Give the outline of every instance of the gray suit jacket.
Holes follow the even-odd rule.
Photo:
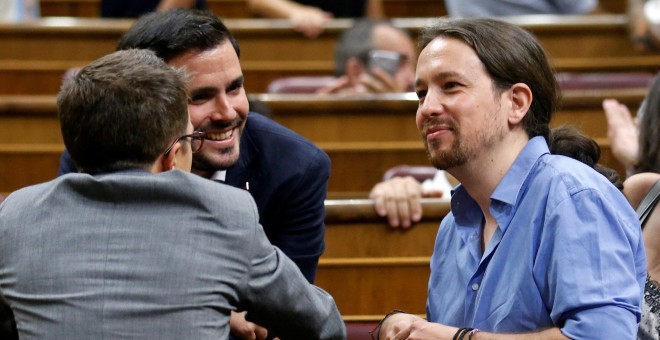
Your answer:
[[[321,289],[308,284],[296,266],[278,249],[270,244],[258,222],[259,218],[255,204],[248,192],[221,184],[211,185],[207,179],[175,170],[155,175],[143,171],[127,171],[102,175],[71,174],[14,192],[0,206],[0,287],[2,298],[13,312],[21,338],[76,339],[156,338],[161,339],[227,339],[231,310],[247,310],[249,319],[262,325],[283,339],[340,339],[345,337],[345,328],[332,297]]]

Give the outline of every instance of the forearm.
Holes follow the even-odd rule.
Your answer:
[[[378,334],[380,340],[404,339],[411,338],[423,340],[450,340],[460,338],[464,340],[554,340],[561,340],[570,339],[563,335],[559,328],[551,328],[532,332],[520,333],[493,333],[482,331],[478,331],[470,328],[465,329],[429,322],[417,316],[404,313],[391,314],[382,322],[382,326]]]
[[[383,5],[382,0],[368,0],[366,5],[367,7],[365,12],[367,17],[372,18],[383,18],[385,17],[385,13]]]
[[[173,8],[192,8],[195,4],[195,0],[161,0],[157,8],[157,11],[161,12],[162,11],[166,11]]]
[[[266,18],[289,18],[291,14],[304,8],[305,6],[290,0],[248,0],[248,6],[252,12]]]

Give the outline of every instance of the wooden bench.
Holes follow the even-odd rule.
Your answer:
[[[129,19],[62,18],[51,17],[21,24],[0,24],[0,60],[51,60],[90,61],[114,50],[117,41],[134,21]],[[633,50],[627,31],[627,16],[604,14],[589,16],[531,16],[509,17],[504,20],[520,25],[535,34],[557,64],[575,64],[582,60],[592,60],[597,63],[604,63],[616,57],[639,55]],[[333,62],[334,46],[338,36],[354,22],[350,19],[336,19],[329,23],[324,33],[316,39],[308,39],[293,30],[291,23],[286,20],[270,19],[227,19],[226,23],[241,45],[243,62],[285,62],[292,66],[303,61],[314,62]],[[423,27],[433,20],[432,18],[393,18],[394,25],[411,31],[415,37]],[[310,63],[307,68],[323,66]]]
[[[386,221],[375,214],[372,201],[367,199],[361,200],[326,200],[326,250],[320,261],[316,284],[328,291],[334,297],[345,320],[378,320],[386,313],[396,308],[419,314],[425,314],[425,306],[429,269],[429,262],[440,221],[449,211],[449,201],[437,199],[423,199],[424,218],[422,222],[410,229],[393,229],[386,225]]]
[[[113,51],[119,38],[132,24],[133,20],[82,18],[45,18],[32,23],[18,24],[0,24],[0,94],[55,94],[61,83],[61,76],[68,68],[82,66],[99,57]],[[551,56],[552,61],[557,70],[575,72],[614,71],[646,71],[654,73],[660,68],[660,54],[638,54],[633,49],[627,33],[627,18],[623,15],[596,15],[584,17],[566,16],[514,17],[507,19],[524,27],[536,34]],[[241,44],[241,65],[246,78],[246,89],[253,93],[265,92],[268,85],[277,78],[293,76],[312,76],[331,75],[334,65],[334,46],[339,34],[352,25],[352,19],[336,19],[329,24],[326,32],[316,39],[306,39],[292,29],[291,24],[284,20],[244,19],[226,19],[227,24]],[[393,21],[395,25],[410,30],[415,37],[421,28],[432,19],[428,18],[400,18]]]
[[[331,96],[321,97],[310,95],[256,95],[274,111],[273,119],[294,130],[314,142],[330,156],[332,164],[329,192],[365,192],[378,182],[386,170],[399,164],[428,165],[428,160],[414,122],[417,102],[413,94],[377,95],[349,98]],[[24,186],[44,181],[55,177],[60,154],[64,148],[56,115],[55,96],[0,96],[0,191],[11,191]],[[646,93],[646,89],[628,89],[626,90],[565,91],[563,108],[553,119],[552,126],[567,123],[576,124],[597,140],[603,149],[602,162],[623,174],[623,167],[612,157],[606,137],[606,123],[601,106],[603,98],[617,98],[635,111]]]

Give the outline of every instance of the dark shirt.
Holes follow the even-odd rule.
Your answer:
[[[101,17],[108,18],[135,18],[149,12],[155,11],[160,1],[161,0],[101,0],[100,11]],[[206,0],[197,0],[194,8],[203,9],[207,9]]]
[[[364,17],[366,12],[366,0],[334,0],[330,1],[326,0],[296,0],[296,2],[306,5],[320,8],[325,11],[333,13],[334,17],[339,18],[355,18]]]

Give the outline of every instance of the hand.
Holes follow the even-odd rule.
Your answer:
[[[629,170],[635,165],[638,159],[639,148],[638,133],[638,127],[630,112],[626,106],[613,99],[605,99],[602,105],[607,119],[608,127],[608,137],[610,141],[612,152],[616,159]]]
[[[340,77],[335,80],[330,84],[316,91],[317,94],[354,94],[353,88],[348,77],[345,75]]]
[[[295,30],[300,32],[305,36],[309,38],[315,38],[323,32],[325,23],[331,20],[333,17],[331,13],[323,11],[318,8],[310,6],[303,6],[290,13],[289,18],[293,25]]]
[[[389,93],[406,92],[407,89],[400,87],[391,75],[384,70],[378,67],[375,67],[368,71],[360,75],[358,79],[360,85],[365,93]]]
[[[417,316],[409,314],[402,313],[400,314],[393,314],[384,321],[381,327],[380,334],[380,339],[393,340],[426,340],[451,339],[458,329],[456,328],[429,322]]]
[[[398,227],[409,228],[412,224],[420,221],[422,216],[421,198],[422,192],[422,185],[410,175],[405,177],[395,177],[391,179],[377,184],[372,190],[369,197],[374,200],[375,208],[378,215],[388,218],[389,224],[393,227]]]
[[[246,320],[245,317],[246,312],[241,312],[239,313],[231,311],[231,315],[230,324],[230,328],[231,334],[238,338],[246,340],[264,340],[268,333],[266,329],[253,323]]]

